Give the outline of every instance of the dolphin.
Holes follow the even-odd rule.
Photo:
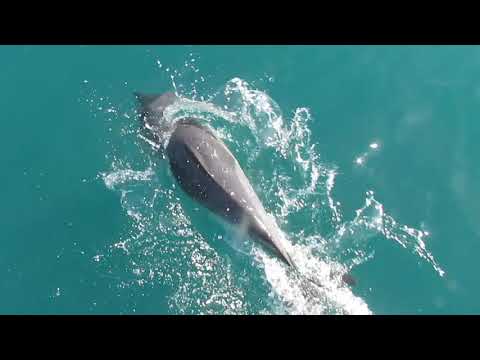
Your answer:
[[[145,128],[154,142],[159,142],[164,132],[168,130],[171,134],[165,150],[169,163],[171,171],[177,182],[186,194],[206,208],[229,223],[245,231],[245,233],[271,251],[288,266],[298,270],[286,248],[283,234],[272,216],[268,214],[236,158],[223,142],[216,136],[212,130],[196,119],[189,117],[182,118],[173,124],[166,124],[162,121],[165,109],[176,102],[178,98],[174,93],[169,92],[162,94],[147,94],[136,92],[134,93],[139,103],[139,115]],[[350,282],[348,277],[343,281]]]
[[[175,122],[170,130],[172,132],[166,148],[166,154],[169,161],[171,171],[183,191],[193,199],[229,223],[244,230],[252,238],[259,241],[278,256],[282,261],[291,266],[295,266],[281,241],[279,229],[275,222],[267,213],[247,177],[235,157],[223,142],[206,126],[201,124],[198,120],[186,117]],[[177,100],[175,94],[169,92],[159,96],[135,93],[140,105],[140,114],[144,125],[150,132],[154,140],[161,139],[161,132],[165,131],[169,125],[162,124],[163,113],[166,108]]]

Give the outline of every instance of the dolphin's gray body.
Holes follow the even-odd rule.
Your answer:
[[[214,135],[212,131],[193,118],[185,118],[173,124],[174,128],[166,148],[166,152],[172,173],[183,190],[192,198],[228,222],[242,228],[254,239],[258,240],[272,250],[288,265],[295,266],[284,246],[281,232],[274,220],[268,215],[248,179],[236,159],[223,142]],[[177,99],[173,93],[166,93],[162,95],[146,95],[135,93],[140,103],[140,111],[144,125],[153,136],[154,141],[161,138],[161,132],[165,130],[162,126],[163,111]]]

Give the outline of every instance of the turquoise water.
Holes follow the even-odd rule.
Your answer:
[[[480,251],[478,146],[480,99],[480,48],[465,46],[0,46],[0,103],[2,111],[2,229],[0,256],[0,314],[453,314],[478,313],[477,255]],[[276,260],[251,243],[246,254],[238,250],[235,234],[190,200],[177,187],[164,161],[140,135],[132,91],[159,92],[175,90],[183,100],[168,109],[167,119],[173,121],[186,114],[198,116],[215,129],[237,157],[264,204],[283,231],[302,270],[323,280],[324,289],[310,289]],[[351,288],[342,287],[331,273],[352,273],[358,284]]]

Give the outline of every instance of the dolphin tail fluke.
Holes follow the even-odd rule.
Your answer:
[[[158,98],[163,94],[148,94],[136,91],[133,93],[139,104],[143,107],[147,107],[151,104]]]
[[[175,93],[171,92],[167,92],[162,94],[149,94],[137,91],[133,93],[139,104],[140,112],[143,114],[155,115],[155,117],[162,117],[163,113],[166,108],[174,103],[178,98]]]
[[[161,94],[149,94],[137,91],[133,93],[138,102],[138,112],[140,116],[139,118],[144,125],[149,131],[147,138],[152,141],[158,143],[162,133],[171,128],[169,127],[171,126],[164,122],[164,110],[178,99],[174,92],[168,92]]]

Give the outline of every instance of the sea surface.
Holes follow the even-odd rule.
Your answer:
[[[477,265],[480,252],[480,46],[81,46],[0,46],[1,169],[0,248],[0,314],[476,314],[480,312],[480,290]],[[268,212],[274,217],[292,249],[292,255],[302,272],[324,284],[321,288],[308,283],[255,243],[243,238],[185,195],[177,185],[161,152],[143,136],[133,91],[152,93],[175,92],[181,99],[165,111],[166,120],[173,122],[185,116],[197,117],[209,125],[234,153]],[[357,285],[347,286],[338,279],[345,273],[354,277]]]

